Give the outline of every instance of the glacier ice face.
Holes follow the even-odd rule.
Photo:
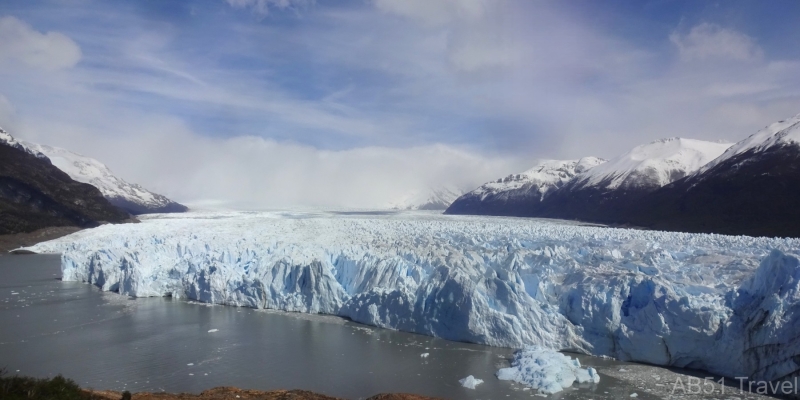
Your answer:
[[[516,351],[510,367],[500,369],[496,374],[499,380],[511,380],[526,385],[543,393],[550,394],[559,392],[575,383],[599,383],[600,377],[594,368],[582,369],[579,361],[556,351],[539,346],[531,346],[525,349]]]
[[[29,248],[37,252],[61,252],[63,280],[88,282],[106,290],[132,296],[170,296],[210,303],[338,315],[366,324],[461,341],[516,348],[533,345],[661,365],[696,368],[722,375],[774,380],[800,371],[800,240],[775,239],[601,228],[545,220],[400,213],[389,215],[349,215],[333,213],[260,212],[148,216],[141,224],[103,226]]]

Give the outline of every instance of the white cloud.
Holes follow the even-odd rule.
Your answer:
[[[519,62],[522,55],[526,51],[523,47],[512,43],[512,39],[507,37],[495,27],[486,28],[472,27],[456,35],[452,35],[448,48],[448,60],[450,64],[456,71],[469,73],[513,66]]]
[[[381,11],[387,13],[394,14],[419,20],[430,25],[441,25],[450,23],[456,20],[476,20],[482,18],[486,13],[489,7],[496,5],[499,1],[485,0],[374,0],[374,5]]]
[[[19,63],[27,67],[41,68],[47,70],[55,70],[75,66],[81,58],[81,49],[74,41],[62,33],[56,32],[41,33],[35,30],[28,24],[12,16],[0,17],[0,64]]]
[[[228,4],[235,8],[248,8],[253,10],[257,14],[264,16],[268,15],[271,8],[284,9],[296,9],[309,6],[309,5],[314,3],[314,0],[225,0]]]
[[[691,29],[688,33],[682,34],[676,31],[671,34],[669,39],[677,48],[682,59],[687,60],[731,59],[741,61],[760,60],[763,56],[763,52],[753,38],[734,30],[728,29],[715,24],[701,23]]]
[[[12,118],[14,118],[16,111],[13,105],[4,95],[0,94],[0,128],[9,129],[12,122]]]
[[[129,123],[119,121],[114,136],[102,129],[91,131],[81,124],[60,123],[56,126],[38,121],[29,121],[20,131],[11,133],[25,139],[63,147],[96,158],[105,163],[119,176],[180,201],[224,205],[236,208],[256,208],[306,206],[369,208],[388,204],[415,190],[447,184],[471,190],[484,182],[528,167],[526,162],[520,164],[513,158],[486,157],[470,151],[446,145],[436,144],[404,148],[366,147],[338,151],[322,150],[307,146],[249,136],[226,138],[212,138],[194,133],[180,120],[170,117],[143,118],[131,115]]]
[[[221,22],[204,27],[225,40],[187,40],[197,31],[148,24],[135,14],[110,13],[113,27],[73,27],[68,33],[88,49],[85,62],[57,74],[0,73],[1,90],[16,107],[15,125],[29,140],[66,147],[105,161],[119,176],[182,201],[215,200],[251,206],[321,205],[363,207],[384,204],[414,190],[445,183],[467,187],[527,169],[536,158],[612,157],[642,143],[669,136],[739,140],[767,124],[800,112],[800,62],[789,59],[777,61],[762,55],[754,40],[718,27],[698,27],[670,35],[684,60],[711,60],[715,50],[717,59],[755,59],[759,62],[669,62],[675,55],[663,49],[669,34],[649,44],[614,35],[617,30],[589,22],[557,3],[479,2],[480,8],[459,10],[463,3],[442,0],[425,14],[427,3],[371,2],[365,7],[318,6],[298,24],[263,24],[224,14]],[[218,60],[236,60],[245,56],[246,68]],[[257,12],[257,2],[241,2]],[[297,73],[284,66],[303,66]]]
[[[445,52],[447,65],[456,73],[471,73],[491,71],[512,66],[518,62],[523,51],[517,44],[504,29],[503,14],[508,11],[504,0],[373,0],[373,6],[384,14],[401,16],[412,21],[419,22],[431,32],[434,38],[444,31],[446,40]]]

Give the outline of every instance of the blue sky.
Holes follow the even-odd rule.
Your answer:
[[[0,124],[22,138],[63,147],[100,159],[123,177],[184,201],[275,206],[297,205],[366,206],[382,204],[411,191],[447,184],[469,189],[483,182],[526,169],[538,158],[612,157],[642,143],[665,137],[737,141],[769,123],[800,113],[800,3],[794,0],[752,1],[620,1],[360,0],[226,0],[184,1],[4,0],[0,5]]]

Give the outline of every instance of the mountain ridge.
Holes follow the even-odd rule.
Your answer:
[[[585,157],[577,160],[540,160],[531,168],[520,174],[512,174],[498,180],[486,183],[478,188],[461,196],[447,209],[445,213],[453,214],[503,215],[508,216],[528,216],[535,213],[535,209],[551,191],[557,190],[578,175],[604,163],[605,160],[595,157]]]
[[[106,223],[123,222],[131,220],[130,214],[110,204],[94,186],[75,181],[62,171],[53,165],[48,158],[39,155],[23,147],[5,131],[0,128],[0,139],[12,138],[10,141],[0,140],[0,234],[6,234],[30,232],[47,227],[68,226],[91,227]]]
[[[33,152],[38,152],[51,160],[52,164],[69,175],[74,180],[92,185],[98,188],[106,199],[113,204],[135,215],[152,213],[186,212],[188,208],[162,195],[150,191],[137,184],[132,184],[114,175],[106,165],[95,159],[62,148],[23,141],[18,141],[21,145]]]
[[[800,113],[792,118],[774,123],[734,144],[709,142],[682,138],[668,138],[642,145],[576,176],[557,189],[549,192],[542,198],[530,194],[508,202],[492,202],[469,193],[456,200],[444,213],[554,218],[663,230],[742,235],[800,237],[800,208],[791,203],[800,196]]]
[[[388,204],[388,208],[399,210],[429,210],[433,211],[440,210],[444,211],[459,197],[463,194],[463,191],[453,186],[442,186],[437,188],[430,187],[425,190],[418,190],[410,192],[396,201]]]

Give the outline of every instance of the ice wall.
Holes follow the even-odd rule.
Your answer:
[[[520,347],[535,345],[662,365],[697,368],[723,375],[773,380],[796,374],[800,367],[800,284],[799,241],[792,239],[772,239],[598,228],[535,220],[425,215],[349,216],[334,214],[236,213],[151,219],[139,224],[105,226],[31,248],[40,252],[62,251],[63,280],[88,282],[106,290],[132,296],[170,296],[212,303],[340,315],[362,323],[456,340],[499,346]]]

